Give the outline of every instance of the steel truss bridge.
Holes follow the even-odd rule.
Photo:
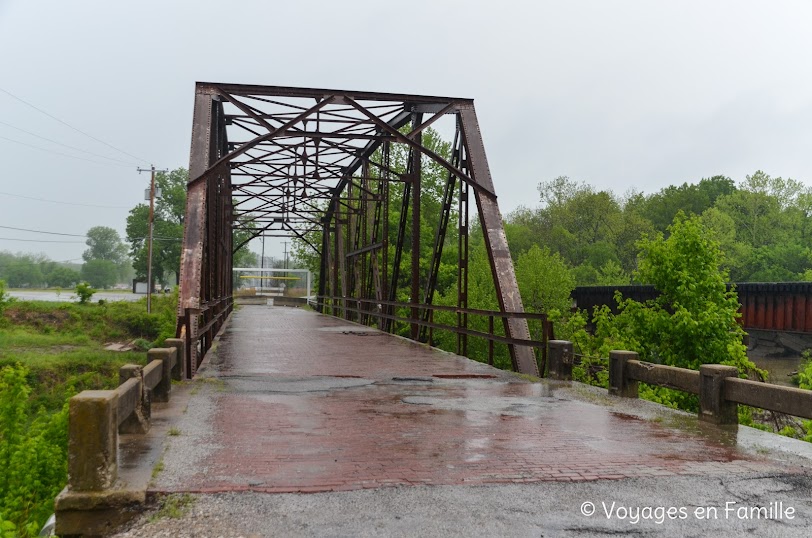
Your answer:
[[[539,370],[527,323],[533,316],[524,314],[475,108],[471,99],[366,92],[212,83],[196,84],[188,189],[181,267],[177,333],[187,339],[186,376],[191,377],[232,307],[232,259],[236,250],[255,237],[294,236],[308,244],[320,257],[318,310],[392,330],[395,321],[403,321],[404,303],[397,302],[399,288],[408,279],[407,321],[411,338],[426,341],[426,331],[434,328],[433,308],[443,248],[450,226],[457,227],[457,279],[456,334],[464,352],[469,314],[483,313],[468,308],[469,200],[473,197],[484,238],[499,306],[496,319],[504,326],[504,336],[496,340],[508,345],[515,370],[538,376]],[[440,167],[445,178],[438,221],[426,223],[436,215],[421,215],[421,189],[426,166]],[[441,154],[423,143],[427,127],[447,123],[454,132],[450,156]],[[421,226],[430,225],[433,239],[429,268],[420,266]],[[396,230],[390,231],[390,211],[398,211]],[[404,163],[392,163],[398,155],[406,155]]]

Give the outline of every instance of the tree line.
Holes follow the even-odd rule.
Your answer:
[[[149,204],[143,201],[129,211],[126,221],[124,240],[114,228],[103,226],[96,226],[89,229],[86,234],[87,249],[82,254],[83,263],[55,262],[43,254],[16,254],[0,250],[0,277],[10,288],[72,288],[80,282],[87,282],[95,288],[107,289],[117,284],[129,284],[132,277],[142,282],[147,280],[149,222]],[[153,228],[153,280],[164,287],[178,284],[186,200],[186,187],[188,180],[188,171],[182,167],[168,172],[157,172],[156,185],[161,194],[155,198]],[[244,247],[236,255],[236,260],[252,266],[256,257]]]
[[[511,251],[515,258],[535,245],[560,255],[571,269],[577,285],[615,285],[642,283],[634,271],[638,268],[636,241],[662,233],[666,235],[678,212],[698,216],[707,232],[719,243],[723,255],[722,266],[729,271],[731,280],[738,282],[771,282],[812,280],[812,253],[809,243],[812,226],[812,190],[796,180],[773,177],[762,171],[756,171],[737,184],[729,177],[718,175],[678,186],[669,186],[651,194],[633,191],[620,195],[608,190],[601,190],[563,176],[538,184],[539,204],[533,208],[521,207],[507,216],[506,225]]]

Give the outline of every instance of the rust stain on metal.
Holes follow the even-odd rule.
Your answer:
[[[468,317],[475,311],[468,309],[468,192],[473,189],[501,312],[491,313],[490,338],[494,338],[493,319],[501,319],[516,371],[539,375],[526,318],[519,316],[523,308],[473,101],[468,99],[385,93],[198,82],[195,97],[188,192],[182,253],[178,330],[189,342],[188,371],[192,375],[232,307],[232,270],[234,252],[255,237],[297,237],[321,257],[318,295],[324,298],[318,310],[393,332],[398,324],[396,297],[408,292],[408,323],[413,338],[430,342],[433,332],[432,309],[443,248],[455,208],[458,216],[459,258],[456,332],[461,353],[467,353]],[[420,230],[428,217],[420,213],[421,181],[426,161],[444,168],[447,178],[434,238],[430,267],[421,267]],[[441,155],[424,145],[422,134],[446,115],[455,118],[456,132],[451,155]],[[395,169],[391,155],[397,145],[408,151],[406,170]],[[400,207],[397,228],[390,229],[389,207]],[[402,257],[410,256],[408,280],[400,277]],[[234,242],[234,231],[242,233],[240,243]],[[402,189],[388,188],[402,182]]]

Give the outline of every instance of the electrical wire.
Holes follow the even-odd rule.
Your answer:
[[[12,238],[0,237],[0,240],[13,241],[24,242],[47,243],[75,244],[87,244],[82,241],[71,241],[49,240],[22,239]]]
[[[3,121],[0,121],[1,124],[29,135],[64,147],[70,149],[97,157],[114,161],[128,165],[128,167],[137,166],[137,163],[130,162],[96,153],[85,150],[47,138],[22,128],[15,126]]]
[[[101,162],[78,156],[68,154],[37,146],[2,136],[0,138],[8,141],[35,149],[71,158],[103,165],[120,167],[131,168],[131,166],[121,164]]]
[[[97,208],[114,209],[131,209],[127,206],[110,206],[91,204],[87,204],[52,200],[9,193],[5,192],[0,192],[0,195],[3,195],[18,198],[52,203],[66,205]]]
[[[51,235],[67,236],[74,237],[86,237],[86,234],[74,234],[55,232],[36,230],[6,226],[0,225],[0,228],[4,229],[8,229],[18,231],[22,231],[35,233],[39,233]]]
[[[148,160],[141,158],[114,146],[87,133],[75,127],[60,119],[41,109],[17,96],[0,86],[0,91],[45,115],[83,135],[109,147],[123,154],[142,162],[146,163],[150,162]]]
[[[45,231],[14,227],[0,225],[0,229],[7,229],[35,233],[73,237],[79,237],[86,238],[87,234],[72,234],[66,233]],[[178,238],[158,236],[153,236],[153,241],[182,241],[182,238]],[[131,241],[142,240],[147,240],[149,237],[137,237],[128,239]],[[16,239],[6,238],[12,240],[27,241],[27,239]],[[29,241],[38,241],[32,239]]]

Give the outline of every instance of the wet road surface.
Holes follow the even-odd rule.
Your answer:
[[[163,469],[153,476],[148,492],[157,500],[170,493],[191,494],[188,511],[179,517],[161,517],[158,504],[116,536],[120,537],[397,536],[467,536],[597,537],[609,535],[660,536],[812,536],[812,452],[809,444],[746,428],[722,429],[696,421],[696,417],[643,401],[609,397],[604,390],[575,383],[543,381],[535,384],[472,361],[330,317],[285,307],[245,306],[237,310],[195,381],[176,386],[172,402],[152,417]],[[753,510],[763,510],[770,517],[752,517]]]
[[[757,454],[740,451],[731,435],[712,427],[690,431],[574,399],[564,390],[547,383],[531,383],[484,365],[399,338],[308,311],[280,307],[246,306],[237,311],[220,341],[215,360],[204,370],[209,379],[205,395],[191,400],[187,414],[188,428],[175,455],[171,446],[165,458],[174,471],[158,476],[153,491],[219,492],[236,491],[281,492],[339,491],[416,484],[447,485],[576,481],[661,476],[787,471],[787,467]],[[197,448],[190,456],[179,447],[192,441]]]

